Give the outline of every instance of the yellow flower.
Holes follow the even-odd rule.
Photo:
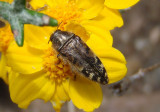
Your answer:
[[[105,5],[110,8],[117,9],[123,9],[128,8],[136,4],[139,0],[105,0]]]
[[[32,100],[40,98],[46,101],[50,101],[53,103],[53,107],[57,110],[59,110],[61,106],[65,101],[72,100],[75,106],[86,111],[92,111],[100,106],[102,99],[102,92],[99,84],[95,83],[77,75],[75,80],[68,66],[62,62],[58,62],[57,58],[57,54],[55,53],[51,47],[47,42],[42,41],[40,42],[44,44],[45,43],[47,47],[43,49],[39,49],[31,47],[30,45],[25,42],[23,47],[18,47],[14,41],[8,49],[6,55],[8,61],[7,63],[11,66],[13,70],[22,74],[17,74],[13,73],[9,75],[9,87],[12,100],[16,103],[22,108],[26,108]],[[110,83],[115,82],[123,78],[126,72],[126,63],[124,58],[122,54],[117,50],[112,47],[108,46],[102,48],[94,46],[105,45],[108,43],[101,39],[94,38],[90,38],[87,43],[94,52],[99,56],[105,67],[107,71],[109,78]],[[39,36],[46,32],[42,31],[42,32],[36,35]],[[31,33],[28,32],[27,36],[31,36]],[[41,41],[38,38],[37,37],[37,41]],[[96,43],[92,42],[96,41]]]
[[[59,29],[72,32],[81,37],[89,46],[91,48],[100,55],[102,55],[102,58],[106,53],[107,57],[108,55],[105,51],[107,46],[107,49],[107,50],[111,50],[108,47],[112,47],[112,44],[113,40],[111,35],[109,31],[115,27],[119,27],[123,25],[123,21],[120,14],[118,10],[112,9],[109,8],[104,5],[105,0],[53,0],[40,0],[42,1],[36,0],[32,0],[30,3],[34,9],[38,9],[42,7],[44,7],[41,12],[46,14],[56,19],[57,19],[60,24],[61,25],[57,27]],[[43,28],[38,32],[37,29],[37,27],[30,25],[24,27],[28,30],[25,30],[27,34],[27,32],[31,32],[31,36],[26,35],[26,40],[28,44],[32,47],[39,49],[44,49],[48,46],[46,46],[45,41],[48,41],[47,37],[49,37],[57,28],[53,28],[47,27]],[[115,80],[110,80],[110,83],[112,83],[122,79],[123,75],[122,77],[118,79],[112,78]],[[45,43],[38,42],[36,37],[40,37],[38,38]],[[131,2],[130,5],[129,4],[129,0],[125,3],[129,5],[125,5],[127,6],[131,6]],[[98,43],[96,47],[95,49],[95,43]],[[122,55],[121,59],[125,60],[126,59],[122,58],[123,57]],[[36,31],[38,34],[39,33],[39,35],[35,34]],[[45,32],[41,34],[39,32]],[[117,55],[113,55],[114,58]]]
[[[12,40],[13,42],[13,35],[11,31],[10,25],[7,23],[9,22],[7,22],[3,20],[3,22],[5,22],[5,26],[0,28],[0,56],[1,54],[0,59],[0,78],[2,78],[7,84],[8,82],[8,77],[7,73],[9,69],[10,68],[6,66],[6,59],[5,55],[6,51],[7,50],[9,45],[11,42]]]
[[[64,28],[64,25],[69,24],[70,24],[70,21],[73,21],[77,23],[87,29],[87,31],[92,32],[99,32],[96,30],[98,30],[102,31],[96,34],[97,35],[99,36],[102,32],[105,33],[104,30],[105,29],[109,30],[114,28],[115,27],[120,27],[123,25],[123,21],[120,14],[118,10],[107,8],[109,7],[104,6],[104,4],[105,0],[40,0],[42,1],[36,0],[32,0],[30,3],[34,9],[38,9],[42,7],[45,7],[44,10],[40,11],[58,20],[60,24],[62,22],[64,22],[60,25],[61,29],[67,30],[69,30]],[[92,28],[92,29],[89,28],[93,27]]]
[[[23,47],[18,47],[15,42],[11,43],[5,55],[7,59],[7,63],[12,69],[9,75],[9,88],[12,100],[17,103],[19,107],[23,108],[27,108],[31,101],[35,99],[42,99],[46,101],[51,101],[56,111],[60,110],[62,104],[66,101],[72,100],[73,104],[79,108],[85,111],[92,111],[100,106],[102,99],[102,92],[99,84],[77,75],[76,80],[69,66],[61,60],[57,60],[57,54],[48,42],[50,35],[57,29],[50,27],[41,27],[30,25],[25,25],[25,39]],[[107,71],[109,79],[109,83],[113,83],[122,79],[125,75],[127,70],[126,66],[126,62],[124,56],[117,50],[112,47],[112,37],[109,31],[115,27],[119,27],[123,25],[122,19],[118,11],[104,6],[104,0],[45,0],[40,1],[36,0],[32,0],[31,4],[34,9],[42,8],[47,3],[47,7],[42,10],[42,12],[51,16],[58,20],[60,24],[59,29],[72,32],[81,37],[87,44],[95,53],[101,60],[105,67]]]

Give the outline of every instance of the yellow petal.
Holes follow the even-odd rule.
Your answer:
[[[0,59],[0,78],[2,78],[8,85],[8,76],[7,72],[6,59],[3,53],[2,52]]]
[[[68,84],[68,80],[64,81],[63,80],[62,84],[57,84],[56,82],[56,89],[52,99],[54,101],[60,101],[64,102],[70,100],[68,93],[66,90],[65,86],[69,85]]]
[[[68,80],[66,80],[61,83],[63,84],[56,84],[55,92],[51,100],[53,107],[56,111],[61,109],[61,107],[65,102],[70,100],[70,98],[68,94],[68,87],[69,83]]]
[[[70,82],[69,89],[69,95],[72,100],[73,103],[77,108],[82,109],[85,111],[92,111],[100,106],[100,105],[102,101],[102,91],[100,85],[95,82],[89,80],[83,77],[79,76],[77,76],[75,80],[71,80]]]
[[[7,3],[12,3],[14,1],[12,0],[0,0],[0,1],[9,2]]]
[[[82,23],[85,24],[89,24],[94,26],[103,28],[104,29],[111,30],[115,28],[116,27],[121,27],[123,24],[123,20],[119,12],[117,11],[119,10],[112,9],[105,7],[104,8],[98,16],[91,20],[86,20],[86,23]]]
[[[20,108],[27,108],[28,106],[31,102],[32,101],[36,99],[42,99],[46,101],[46,102],[49,101],[54,93],[55,89],[55,83],[48,80],[48,79],[43,71],[30,75],[24,75],[13,72],[9,76],[9,87],[11,98],[13,102],[17,103]]]
[[[80,25],[81,24],[76,23],[73,21],[69,22],[66,26],[65,24],[65,31],[68,31],[73,33],[79,36],[82,40],[86,42],[89,38],[89,35],[85,28]]]
[[[96,17],[98,14],[103,8],[104,4],[104,0],[77,0],[76,3],[77,4],[79,8],[84,10],[83,14],[83,18],[88,19],[90,19]]]
[[[136,4],[139,0],[105,0],[105,5],[110,8],[117,9],[124,9],[132,6]]]
[[[14,42],[12,43],[11,43],[6,53],[7,60],[7,64],[12,67],[13,70],[23,74],[27,74],[34,73],[43,69],[42,57],[44,52],[43,51],[31,48],[24,43],[23,47],[18,47],[16,43]]]
[[[96,38],[100,39],[106,42],[107,44],[104,45],[112,46],[113,40],[113,39],[110,33],[107,29],[105,29],[97,24],[91,24],[90,22],[86,22],[85,24],[84,22],[82,26],[86,28],[85,29],[89,32],[90,32],[90,39],[88,40],[89,42],[91,38],[92,39],[91,41],[93,40],[94,41]],[[95,42],[97,43],[96,40]],[[101,45],[103,44],[98,44]],[[93,39],[92,38],[94,38],[94,40]]]
[[[28,44],[29,45],[32,47],[39,49],[47,49],[48,47],[48,42],[50,39],[50,35],[54,32],[56,28],[54,27],[42,27],[31,25],[25,25],[24,29],[25,28],[24,32],[25,30],[24,34],[25,34],[24,36],[25,40]]]
[[[107,48],[105,49],[94,49],[94,51],[99,58],[100,56],[100,59],[105,67],[109,78],[109,84],[112,83],[116,82],[120,80],[125,77],[127,70],[126,65],[126,61],[124,57],[121,52],[116,49],[112,47],[108,47],[108,50]]]
[[[107,32],[106,32],[105,36],[107,37],[101,38],[100,36],[92,34],[87,42],[86,42],[89,47],[94,51],[94,49],[104,49],[112,46],[113,40],[113,39],[109,31]]]
[[[50,7],[53,7],[58,5],[67,4],[69,0],[31,0],[30,2],[31,6],[35,9],[38,9],[45,6],[46,5]]]
[[[31,0],[30,3],[33,8],[36,9],[43,7],[46,3],[46,0]]]

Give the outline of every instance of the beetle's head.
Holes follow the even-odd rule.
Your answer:
[[[72,37],[74,34],[70,32],[58,30],[57,30],[51,35],[50,40],[52,43],[54,48],[58,51],[60,47],[61,48],[64,44],[64,43],[68,41],[68,39]]]

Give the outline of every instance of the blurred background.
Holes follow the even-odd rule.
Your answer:
[[[160,12],[159,14],[160,8],[160,0],[141,0],[138,4],[134,6],[130,9],[122,13],[124,20],[124,26],[120,28],[116,28],[112,33],[114,40],[114,47],[120,50],[124,55],[126,57],[128,70],[127,76],[135,74],[139,69],[148,67],[152,65],[160,62]],[[111,89],[108,88],[108,86],[102,86],[104,96],[102,104],[95,112],[160,112],[160,68],[152,71],[153,72],[148,72],[144,78],[135,81],[126,92],[122,95],[117,95],[113,94]],[[0,78],[0,112],[54,112],[50,103],[45,103],[41,100],[37,100],[33,101],[27,110],[22,110],[18,108],[16,104],[12,103],[9,94],[7,85]],[[72,112],[67,108],[73,108],[71,103],[67,103],[62,107],[62,112]],[[76,112],[83,112],[79,110],[74,107]]]

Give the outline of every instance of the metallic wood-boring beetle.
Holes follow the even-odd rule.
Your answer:
[[[79,36],[78,36],[73,33],[65,31],[57,30],[51,35],[50,40],[52,43],[53,48],[58,52],[60,56],[65,59],[80,73],[84,76],[91,80],[98,82],[102,84],[107,84],[108,82],[108,78],[107,73],[101,61],[100,60],[92,51],[85,43],[85,42],[82,41]]]

